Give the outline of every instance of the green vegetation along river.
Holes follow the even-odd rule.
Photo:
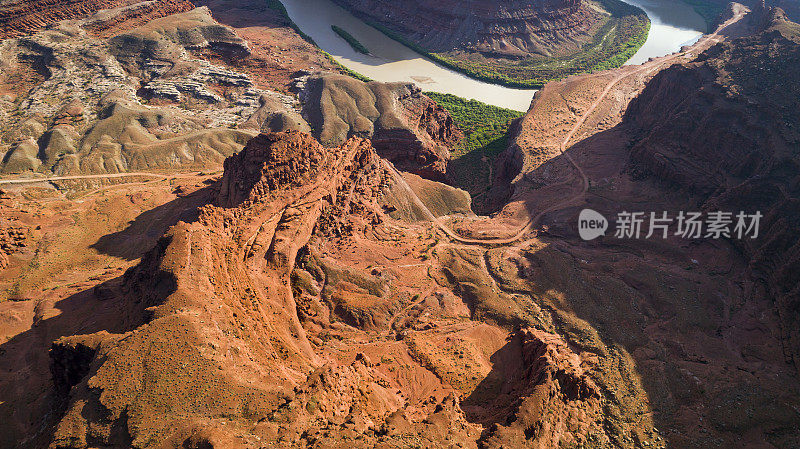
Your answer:
[[[291,18],[297,26],[342,65],[369,78],[383,82],[404,81],[414,82],[424,90],[451,94],[468,99],[473,99],[492,105],[519,111],[527,111],[536,89],[517,89],[480,81],[437,64],[358,19],[329,0],[281,0]],[[627,0],[627,2],[642,7],[648,14],[653,24],[646,43],[627,63],[641,63],[652,57],[662,56],[679,50],[681,46],[696,40],[705,29],[705,23],[692,7],[678,0]],[[344,39],[333,31],[332,26],[340,27],[369,50],[369,55],[359,53]]]

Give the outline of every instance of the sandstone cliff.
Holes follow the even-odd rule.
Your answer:
[[[140,15],[142,7],[151,13],[156,12],[161,16],[188,11],[194,8],[191,2],[184,0],[159,0],[142,5],[141,0],[74,0],[59,2],[48,0],[29,1],[11,0],[0,2],[0,38],[14,37],[26,34],[36,29],[50,25],[62,20],[83,18],[91,15],[100,10],[110,9],[118,15],[113,19],[119,21],[125,16],[131,14],[131,9]]]
[[[312,343],[298,315],[299,308],[290,283],[299,251],[316,234],[329,233],[346,226],[360,233],[382,222],[377,200],[385,175],[368,141],[353,138],[337,148],[323,148],[306,134],[263,134],[249,143],[246,149],[226,162],[216,207],[207,206],[196,223],[179,223],[139,265],[125,274],[126,311],[147,317],[132,332],[122,335],[103,333],[60,340],[51,348],[52,368],[58,391],[63,391],[67,410],[55,429],[54,446],[78,448],[91,444],[149,447],[158,444],[228,446],[232,444],[257,445],[258,440],[279,441],[286,447],[303,443],[320,447],[340,446],[354,431],[374,442],[388,433],[415,431],[419,438],[437,441],[447,435],[467,442],[471,431],[453,399],[430,414],[453,428],[410,423],[403,413],[403,397],[363,354],[352,363],[338,364],[320,351],[321,340]]]
[[[545,1],[509,0],[490,2],[471,0],[454,0],[439,2],[432,2],[424,0],[404,0],[400,2],[377,0],[335,0],[340,4],[361,16],[383,24],[434,52],[444,52],[464,49],[491,55],[501,55],[515,57],[533,53],[545,55],[561,54],[575,49],[586,40],[593,26],[599,19],[599,14],[580,0],[549,0]]]
[[[476,321],[461,330],[441,331],[425,326],[425,316],[432,314],[450,320],[471,315],[460,299],[445,289],[421,297],[428,302],[424,316],[412,309],[423,273],[397,279],[394,267],[366,267],[330,253],[331,245],[354,240],[370,248],[374,260],[415,247],[420,227],[389,219],[385,213],[387,193],[398,181],[365,139],[353,138],[338,147],[324,148],[306,133],[265,133],[251,140],[242,152],[227,159],[214,204],[204,206],[197,221],[176,224],[136,266],[125,273],[121,290],[103,300],[115,302],[120,325],[116,330],[61,337],[49,349],[55,405],[51,447],[84,448],[88,446],[165,447],[257,447],[262,443],[282,447],[407,447],[410,441],[423,446],[502,447],[507,444],[552,447],[564,442],[579,444],[598,438],[609,443],[602,428],[601,403],[604,394],[593,379],[594,355],[575,352],[560,336],[541,330],[508,331]],[[501,380],[502,395],[479,404],[474,397],[491,393],[474,376],[456,384],[443,370],[462,368],[434,352],[470,353],[465,359],[486,366],[487,354],[506,353],[508,378]],[[469,406],[462,406],[461,390],[467,393],[475,389]],[[398,237],[396,227],[403,226],[408,233]],[[462,342],[450,349],[451,338]]]

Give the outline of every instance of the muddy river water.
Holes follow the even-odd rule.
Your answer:
[[[281,0],[293,21],[321,47],[343,65],[372,79],[385,82],[404,81],[415,83],[425,90],[452,94],[494,105],[520,111],[527,111],[535,90],[529,89],[515,89],[479,81],[434,63],[358,19],[329,0]],[[652,21],[650,33],[644,46],[631,59],[627,64],[639,64],[652,57],[662,56],[677,51],[681,46],[692,43],[698,39],[706,27],[702,18],[688,5],[678,0],[625,0],[644,9]],[[371,55],[365,55],[355,52],[346,41],[332,31],[331,25],[337,25],[351,34],[369,49]]]

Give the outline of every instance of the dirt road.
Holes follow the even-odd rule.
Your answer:
[[[34,178],[26,178],[14,179],[0,180],[0,185],[5,184],[23,184],[47,182],[57,181],[72,180],[99,179],[108,179],[140,176],[151,177],[162,177],[177,176],[175,175],[170,175],[142,172],[130,172],[128,173],[100,174],[88,175],[63,176]]]
[[[622,73],[610,81],[598,97],[580,117],[564,138],[559,147],[560,154],[564,156],[576,170],[580,176],[583,184],[581,191],[562,201],[541,211],[526,222],[513,236],[505,238],[466,238],[456,233],[430,211],[407,184],[400,173],[390,164],[386,165],[395,172],[399,181],[410,194],[416,203],[435,224],[444,233],[453,240],[464,244],[477,245],[504,245],[516,242],[535,227],[545,214],[581,203],[589,187],[589,179],[582,168],[566,150],[575,136],[616,85],[623,80],[635,75],[659,70],[681,58],[690,57],[695,57],[701,52],[722,40],[720,33],[726,28],[739,21],[749,11],[746,9],[738,9],[733,17],[722,24],[711,34],[704,36],[689,49],[645,63],[635,70],[629,70],[625,67],[621,68]]]
[[[609,82],[595,101],[580,117],[564,138],[559,147],[560,154],[564,156],[577,171],[582,181],[582,189],[574,195],[554,205],[544,209],[531,218],[512,236],[505,238],[467,238],[459,235],[432,213],[405,181],[401,173],[391,164],[386,161],[384,163],[418,206],[438,228],[454,241],[471,245],[503,245],[512,243],[517,241],[534,228],[545,214],[581,203],[589,187],[589,180],[582,168],[567,151],[571,141],[619,82],[627,78],[641,73],[657,71],[681,58],[695,56],[712,45],[722,40],[720,33],[729,26],[739,21],[746,13],[747,9],[740,9],[727,21],[719,26],[714,33],[704,36],[690,48],[684,51],[648,62],[633,71],[625,67],[619,69],[622,73]],[[142,176],[168,179],[192,176],[196,174],[163,174],[143,172],[83,175],[0,180],[0,185],[21,184],[71,180],[100,179],[107,179]]]

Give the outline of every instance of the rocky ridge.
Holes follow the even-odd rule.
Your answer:
[[[262,135],[251,141],[243,151],[227,160],[216,206],[206,206],[197,222],[177,224],[139,264],[125,274],[126,313],[147,318],[127,335],[98,334],[70,337],[54,344],[51,354],[53,370],[61,388],[71,389],[65,414],[56,427],[54,444],[63,448],[84,447],[88,442],[145,446],[161,441],[172,444],[253,445],[262,440],[277,440],[287,447],[302,444],[319,447],[339,446],[359,433],[367,441],[392,441],[391,435],[409,435],[432,442],[450,438],[466,442],[477,437],[475,428],[467,423],[454,396],[435,405],[424,422],[411,423],[403,411],[404,398],[366,356],[360,355],[351,363],[333,363],[323,344],[302,325],[290,283],[299,252],[313,237],[345,228],[360,235],[380,225],[382,213],[378,203],[386,175],[368,141],[354,138],[337,148],[322,148],[311,136],[292,132]],[[143,382],[136,385],[117,380],[142,378]],[[161,342],[157,351],[145,350],[157,341]],[[139,362],[127,364],[135,352]]]
[[[177,446],[252,447],[267,443],[281,447],[406,447],[410,444],[501,447],[510,443],[544,445],[587,442],[603,434],[598,407],[605,393],[594,384],[596,361],[590,354],[576,352],[559,336],[548,331],[499,326],[483,322],[483,318],[507,313],[488,297],[505,293],[492,291],[487,297],[471,297],[459,263],[429,261],[434,273],[452,269],[464,298],[455,295],[446,282],[421,296],[425,307],[415,307],[421,283],[430,282],[420,269],[414,277],[397,276],[399,267],[415,260],[409,249],[429,244],[428,225],[391,218],[387,211],[403,195],[402,182],[378,155],[368,140],[353,137],[338,147],[323,147],[309,134],[294,131],[257,135],[242,151],[226,160],[223,177],[210,187],[211,202],[201,206],[198,218],[174,225],[140,261],[117,281],[96,286],[90,294],[112,311],[114,324],[88,334],[67,334],[50,344],[49,369],[52,380],[42,410],[53,409],[47,416],[30,415],[48,429],[35,440],[55,448],[83,448],[94,444],[133,447]],[[486,394],[477,377],[461,385],[444,373],[459,366],[450,359],[457,353],[481,370],[490,369],[489,356],[508,352],[508,376],[495,403],[477,404],[474,394]],[[356,240],[376,261],[394,257],[398,266],[356,264],[346,258],[350,251],[337,243]],[[5,442],[25,433],[25,423],[3,426]],[[41,329],[52,328],[42,311]],[[470,312],[470,301],[483,312]],[[455,329],[438,328],[449,321]]]
[[[83,18],[91,15],[100,10],[108,9],[120,11],[129,11],[142,3],[138,0],[96,0],[92,1],[78,0],[72,0],[64,2],[57,2],[50,0],[27,1],[15,0],[4,0],[0,5],[0,38],[16,37],[27,34],[36,29],[48,26],[63,20]],[[152,11],[157,10],[164,11],[166,15],[190,10],[194,8],[190,2],[182,0],[156,0],[145,7]]]

